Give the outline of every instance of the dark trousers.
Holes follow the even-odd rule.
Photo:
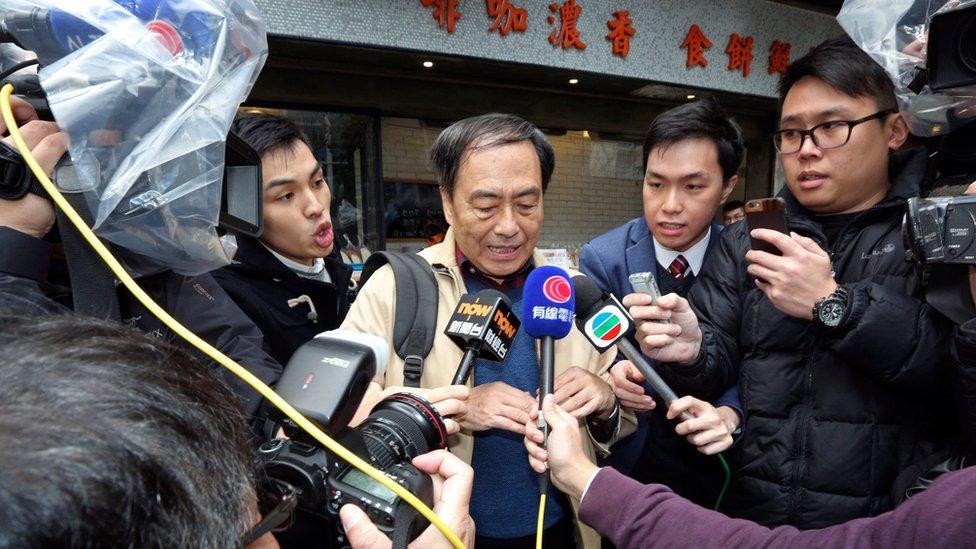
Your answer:
[[[571,512],[558,522],[543,532],[543,548],[548,549],[571,549],[576,548],[575,531]],[[533,535],[516,538],[504,539],[476,536],[475,545],[476,549],[535,549],[536,537],[533,533]]]

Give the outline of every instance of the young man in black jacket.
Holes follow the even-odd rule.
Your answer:
[[[654,308],[640,295],[625,298],[639,324],[642,351],[662,363],[676,390],[713,398],[737,379],[748,419],[737,454],[735,480],[724,511],[765,524],[818,528],[890,510],[889,490],[901,470],[932,453],[940,438],[932,426],[949,400],[945,387],[951,330],[948,322],[924,303],[919,269],[905,259],[900,227],[906,199],[919,193],[927,158],[922,150],[897,151],[907,139],[907,126],[897,111],[892,85],[883,70],[847,38],[826,41],[790,66],[780,83],[781,129],[773,135],[788,182],[781,194],[787,205],[790,235],[756,228],[750,236],[776,246],[779,255],[751,249],[747,222],[730,226],[686,301],[667,295]],[[671,323],[639,322],[670,317]]]
[[[234,122],[232,129],[261,156],[264,194],[264,231],[260,239],[237,235],[238,250],[231,265],[215,271],[212,275],[262,332],[270,354],[281,364],[286,364],[296,349],[319,333],[339,327],[348,309],[347,291],[352,269],[342,262],[335,247],[330,211],[331,193],[320,165],[313,155],[308,139],[298,127],[286,119],[269,115],[241,115]]]

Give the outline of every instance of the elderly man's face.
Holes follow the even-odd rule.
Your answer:
[[[543,219],[543,194],[539,158],[530,140],[493,147],[469,149],[462,158],[452,196],[442,191],[442,201],[446,219],[453,228],[457,245],[466,258],[480,270],[492,277],[503,278],[515,272],[529,260],[537,243]]]

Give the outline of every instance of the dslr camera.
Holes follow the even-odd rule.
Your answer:
[[[954,197],[910,198],[907,203],[907,209],[903,224],[903,235],[906,249],[910,259],[922,264],[943,264],[972,265],[976,263],[976,196],[952,196]]]
[[[380,402],[356,429],[347,426],[377,369],[385,365],[389,352],[387,342],[375,336],[340,330],[321,334],[295,352],[276,387],[277,392],[297,409],[355,454],[381,471],[430,507],[433,503],[433,480],[410,463],[415,456],[447,447],[447,431],[439,412],[422,397],[409,393],[397,393]],[[298,496],[298,507],[294,524],[278,536],[284,545],[299,546],[331,540],[334,547],[350,547],[338,516],[342,506],[350,503],[359,506],[379,529],[392,538],[402,529],[406,531],[406,540],[413,540],[429,525],[428,521],[391,490],[331,453],[289,420],[277,418],[287,437],[269,440],[258,448],[258,458],[266,474],[295,488]]]

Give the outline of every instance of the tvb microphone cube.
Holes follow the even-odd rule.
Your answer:
[[[612,294],[603,292],[590,280],[584,276],[576,276],[572,280],[577,293],[578,314],[576,320],[578,328],[587,338],[595,348],[602,351],[612,346],[632,334],[635,328],[635,323],[621,302]]]
[[[565,337],[572,328],[575,309],[574,289],[568,273],[564,269],[553,266],[541,266],[534,269],[527,277],[523,292],[522,314],[521,318],[523,329],[534,338],[551,337],[557,339]]]
[[[460,348],[466,349],[474,342],[481,342],[478,357],[500,362],[504,360],[520,327],[520,321],[512,311],[508,298],[500,292],[488,289],[472,294],[467,294],[462,296],[444,331]]]

